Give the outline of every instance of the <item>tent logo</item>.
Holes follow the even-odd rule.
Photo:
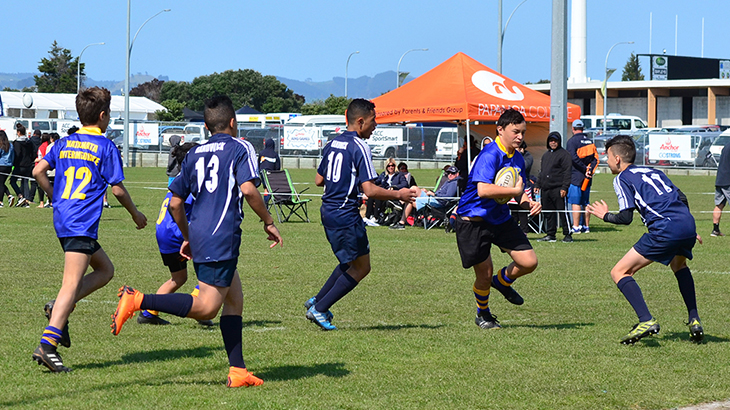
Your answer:
[[[520,89],[515,86],[509,87],[505,84],[506,78],[491,72],[482,70],[474,73],[471,78],[473,85],[477,87],[480,90],[490,95],[504,100],[513,101],[520,101],[524,99],[524,95]]]

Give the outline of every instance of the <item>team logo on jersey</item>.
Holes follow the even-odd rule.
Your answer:
[[[513,101],[520,101],[524,99],[524,95],[520,89],[514,85],[509,86],[505,84],[508,79],[489,71],[482,70],[474,73],[471,79],[472,83],[480,90],[490,95],[504,100]]]

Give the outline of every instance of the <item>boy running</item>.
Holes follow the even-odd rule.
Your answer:
[[[49,318],[49,326],[45,328],[40,344],[32,355],[33,359],[53,372],[67,372],[72,369],[65,367],[57,350],[58,343],[69,348],[68,318],[77,301],[82,299],[107,284],[113,278],[114,266],[98,242],[98,227],[103,207],[103,198],[108,185],[112,185],[112,193],[131,215],[137,229],[145,228],[147,221],[145,215],[138,211],[122,182],[124,178],[120,153],[114,144],[103,136],[109,123],[111,95],[107,89],[94,87],[80,92],[76,98],[76,108],[83,127],[75,133],[57,141],[51,149],[34,168],[33,175],[53,203],[53,216],[54,226],[64,252],[65,259],[63,281],[56,299],[46,305],[46,313]],[[57,169],[54,185],[52,189],[46,171]],[[91,273],[84,275],[90,265],[94,269]]]
[[[336,267],[317,295],[309,299],[304,305],[307,310],[306,317],[324,330],[337,330],[331,322],[332,314],[328,309],[357,286],[359,282],[367,276],[371,269],[369,251],[369,244],[364,223],[359,213],[359,193],[363,192],[367,197],[382,200],[398,200],[412,203],[416,194],[414,189],[387,190],[375,185],[374,179],[378,176],[374,168],[369,147],[363,140],[369,138],[377,125],[374,103],[364,99],[354,99],[349,105],[346,112],[347,130],[329,142],[325,147],[315,180],[316,185],[325,187],[322,199],[321,217],[327,239],[340,264]]]
[[[613,174],[618,174],[613,183],[619,204],[619,214],[609,213],[607,204],[602,200],[586,207],[589,212],[609,223],[629,225],[633,218],[633,209],[638,210],[648,230],[639,240],[611,270],[611,277],[637,314],[639,321],[628,334],[619,339],[621,344],[632,344],[644,337],[659,333],[660,325],[650,313],[638,284],[632,275],[655,261],[670,266],[678,282],[680,291],[688,311],[688,322],[691,340],[698,342],[704,338],[703,329],[698,315],[693,277],[686,263],[687,258],[692,259],[692,251],[697,237],[694,219],[689,210],[685,197],[661,171],[634,165],[636,150],[634,142],[630,136],[619,135],[606,142],[607,162]]]
[[[199,282],[200,291],[197,297],[187,294],[144,294],[126,285],[120,289],[120,300],[116,311],[112,316],[112,334],[118,335],[124,323],[138,310],[147,309],[200,320],[209,320],[215,317],[222,306],[220,327],[229,362],[227,387],[257,386],[264,382],[247,371],[242,354],[242,319],[243,297],[240,277],[236,269],[241,238],[242,206],[241,195],[245,198],[251,208],[264,223],[264,231],[273,242],[272,247],[283,242],[281,236],[265,206],[257,187],[260,183],[254,149],[249,142],[237,139],[237,124],[231,98],[220,96],[206,100],[204,114],[206,127],[213,134],[207,143],[190,150],[181,165],[181,172],[169,186],[172,196],[169,206],[169,211],[180,229],[184,240],[180,249],[182,256],[192,260]],[[195,198],[188,223],[183,202],[191,193]]]
[[[462,262],[462,266],[466,269],[473,267],[476,275],[473,291],[476,299],[477,309],[476,324],[483,329],[497,329],[501,327],[489,307],[490,288],[495,288],[511,303],[518,305],[524,304],[524,300],[512,287],[517,278],[533,272],[537,266],[537,257],[527,237],[511,216],[508,204],[498,204],[494,199],[520,198],[518,202],[523,209],[529,209],[532,216],[542,211],[540,203],[532,200],[524,193],[524,182],[527,178],[523,158],[517,149],[523,141],[526,130],[526,123],[522,113],[513,109],[508,109],[497,120],[497,137],[493,143],[485,146],[476,158],[468,178],[466,189],[459,203],[455,224],[457,243]],[[515,187],[504,187],[493,184],[496,175],[503,167],[514,167],[519,171],[520,179]],[[501,269],[498,274],[493,275],[493,264],[490,252],[493,243],[510,256],[513,262]]]

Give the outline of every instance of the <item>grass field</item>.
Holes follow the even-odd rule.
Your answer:
[[[521,307],[510,305],[495,291],[491,305],[504,329],[485,332],[474,324],[473,272],[461,268],[454,236],[441,230],[369,228],[373,273],[333,309],[338,332],[322,332],[304,318],[303,301],[315,294],[336,263],[319,222],[319,201],[314,198],[309,209],[312,223],[279,223],[285,248],[270,250],[259,221],[250,210],[243,224],[243,243],[238,267],[244,286],[244,356],[249,369],[266,381],[260,388],[226,389],[227,361],[218,327],[204,330],[192,320],[166,316],[173,325],[153,328],[130,321],[119,336],[110,335],[110,317],[117,303],[116,290],[125,283],[150,294],[169,277],[156,248],[154,225],[167,181],[163,169],[128,169],[126,185],[151,225],[137,232],[126,211],[112,198],[113,209],[103,211],[99,241],[115,264],[117,274],[108,286],[79,302],[70,322],[72,348],[60,350],[66,364],[75,370],[69,374],[51,374],[30,359],[46,323],[42,305],[55,297],[61,282],[63,256],[53,229],[50,209],[0,209],[0,313],[0,408],[123,408],[420,409],[580,409],[669,408],[730,398],[730,270],[728,266],[728,238],[710,238],[711,211],[715,177],[671,177],[687,194],[705,245],[696,247],[691,264],[707,338],[701,346],[689,342],[685,310],[672,271],[661,265],[651,265],[636,276],[651,310],[662,326],[661,333],[629,347],[617,343],[636,321],[635,314],[609,277],[610,268],[646,230],[637,219],[629,227],[616,227],[593,219],[590,235],[577,235],[573,244],[533,242],[540,267],[515,285],[527,302]],[[610,175],[598,175],[591,199],[606,199],[614,212],[617,208]],[[291,170],[294,181],[313,181],[314,170]],[[418,181],[435,181],[436,170],[414,170]],[[496,251],[495,266],[502,267],[509,259]],[[191,291],[195,283],[193,274],[182,290]],[[307,193],[322,192],[313,186]]]

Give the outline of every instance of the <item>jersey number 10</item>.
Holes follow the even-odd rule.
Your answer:
[[[342,167],[343,159],[343,154],[339,151],[335,156],[335,152],[331,152],[328,156],[328,160],[327,171],[326,179],[335,183],[339,181],[341,176]]]

